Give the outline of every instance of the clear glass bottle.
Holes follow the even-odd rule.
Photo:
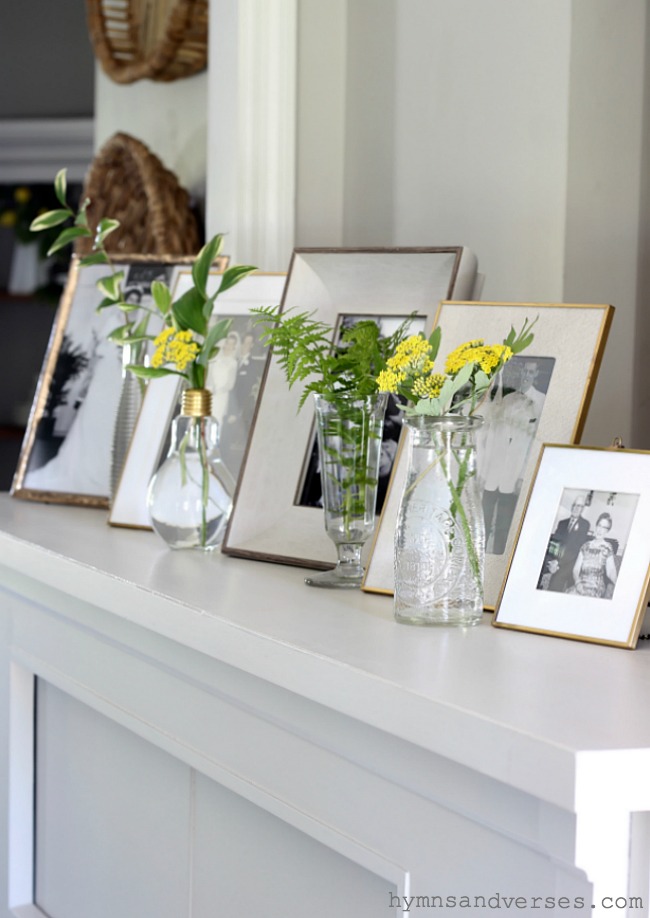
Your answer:
[[[482,503],[482,492],[476,469],[476,435],[483,423],[482,418],[448,415],[440,417],[417,416],[406,419],[409,439],[407,477],[401,500],[395,537],[395,581],[394,610],[397,621],[408,624],[469,626],[480,622],[483,611],[483,584],[485,549],[485,530]]]
[[[211,415],[211,392],[206,389],[188,389],[183,392],[181,413],[172,423],[171,445],[167,457],[150,482],[147,501],[153,529],[174,549],[196,548],[203,550],[216,549],[222,542],[232,507],[235,483],[231,474],[223,462],[218,447],[218,422]]]
[[[336,546],[338,557],[336,566],[331,570],[304,578],[310,586],[333,588],[358,588],[363,580],[362,549],[375,529],[378,476],[384,418],[387,400],[387,393],[378,393],[363,399],[350,399],[340,396],[332,402],[319,395],[315,396],[321,484],[326,533]]]

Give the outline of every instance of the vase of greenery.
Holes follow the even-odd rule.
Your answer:
[[[398,393],[409,400],[405,421],[408,432],[407,472],[399,510],[394,542],[394,612],[397,622],[419,625],[471,626],[482,620],[485,535],[480,476],[477,464],[477,442],[483,423],[478,411],[502,365],[533,342],[532,325],[526,322],[519,335],[512,329],[503,344],[487,345],[480,339],[463,344],[447,356],[443,373],[435,372],[435,361],[440,343],[441,331],[437,328],[429,339],[417,334],[400,343],[377,381],[382,391]]]
[[[217,297],[257,269],[246,265],[233,266],[224,271],[216,291],[210,295],[207,288],[210,269],[223,247],[223,235],[214,236],[199,252],[192,266],[192,286],[175,301],[169,287],[161,281],[153,281],[151,286],[152,306],[128,302],[123,290],[124,272],[114,266],[105,245],[106,237],[120,225],[109,217],[99,220],[95,234],[90,230],[86,213],[90,202],[86,198],[76,215],[67,203],[65,170],[60,170],[55,180],[55,191],[60,207],[39,216],[32,224],[33,231],[44,231],[73,222],[61,231],[49,249],[50,255],[80,238],[93,238],[91,253],[80,260],[80,267],[105,263],[111,272],[96,283],[103,297],[97,310],[114,309],[122,320],[109,335],[109,339],[132,354],[140,353],[143,344],[150,344],[153,349],[150,365],[137,362],[126,363],[126,370],[144,382],[171,374],[182,378],[185,390],[181,418],[173,422],[172,451],[149,487],[148,504],[153,529],[173,548],[213,549],[220,544],[232,505],[234,482],[218,453],[218,423],[210,414],[211,393],[206,387],[207,371],[229,329],[230,320],[213,317]],[[148,329],[152,315],[163,329],[158,335]]]
[[[337,342],[335,329],[305,313],[281,313],[276,307],[253,310],[263,328],[263,340],[270,345],[290,387],[297,383],[303,384],[299,408],[312,396],[314,401],[325,530],[336,547],[337,560],[333,570],[308,576],[305,582],[312,586],[331,588],[359,588],[363,577],[362,550],[375,529],[377,487],[383,425],[387,396],[378,389],[377,377],[386,367],[387,358],[405,336],[410,319],[405,321],[390,337],[382,338],[375,320],[363,320],[346,329]]]

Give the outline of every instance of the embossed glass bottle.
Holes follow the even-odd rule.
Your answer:
[[[481,418],[447,415],[438,418],[424,416],[407,419],[409,446],[407,478],[401,500],[395,539],[395,585],[394,610],[397,621],[412,624],[469,626],[480,622],[483,610],[483,584],[485,536],[481,489],[476,470],[476,435],[483,423]]]

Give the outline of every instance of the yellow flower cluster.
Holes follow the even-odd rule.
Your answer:
[[[433,363],[430,358],[431,346],[427,340],[419,335],[412,335],[398,345],[393,356],[387,361],[387,365],[390,370],[403,373],[407,375],[424,374],[431,372],[433,368]]]
[[[198,344],[193,340],[191,331],[177,331],[173,328],[167,327],[153,340],[156,348],[151,361],[152,367],[158,368],[168,364],[173,364],[181,373],[197,356],[200,349]]]
[[[485,345],[483,340],[479,339],[467,342],[450,353],[446,358],[445,371],[449,374],[456,374],[467,364],[471,362],[477,363],[486,374],[490,375],[500,363],[506,363],[512,356],[512,352],[509,346],[499,344],[491,345]]]
[[[397,372],[391,369],[386,369],[381,371],[380,372],[376,381],[380,392],[385,392],[394,393],[398,391],[398,385],[406,379],[406,374],[403,372]]]
[[[422,377],[415,380],[413,387],[413,393],[421,398],[437,398],[439,395],[446,378],[443,374],[438,373],[434,373],[428,376]]]

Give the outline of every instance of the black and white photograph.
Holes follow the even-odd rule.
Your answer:
[[[478,444],[478,465],[484,485],[483,505],[486,533],[486,553],[500,555],[505,552],[527,464],[539,425],[555,363],[555,358],[523,354],[512,358],[498,375],[488,397],[479,410],[485,422]]]
[[[387,403],[382,434],[377,494],[376,515],[381,514],[396,455],[403,424],[403,401],[399,395],[388,394]],[[309,506],[322,507],[322,495],[320,479],[319,456],[315,429],[315,425],[308,445],[304,468],[296,495],[296,504],[300,506]],[[383,338],[393,335],[404,321],[404,317],[390,316],[374,316],[342,315],[339,319],[337,339],[339,344],[345,330],[353,326],[358,322],[372,320],[376,323]],[[424,331],[424,317],[414,317],[410,322],[408,334],[417,334]],[[309,410],[307,406],[302,410]]]
[[[544,444],[526,502],[523,519],[493,620],[495,626],[553,636],[633,648],[638,639],[647,607],[650,577],[650,452],[631,449]]]
[[[111,310],[95,311],[103,296],[95,285],[107,272],[105,266],[95,266],[83,269],[73,266],[64,292],[34,407],[14,486],[15,495],[38,498],[38,494],[54,494],[62,502],[106,505],[109,492],[110,468],[111,420],[116,412],[121,382],[121,351],[107,336],[120,322],[121,317]]]
[[[613,314],[613,308],[605,304],[514,303],[456,300],[442,302],[434,320],[441,330],[441,343],[435,369],[442,371],[446,355],[469,340],[481,339],[487,343],[502,343],[511,329],[520,330],[526,321],[534,323],[532,343],[504,365],[503,372],[476,413],[486,418],[477,447],[477,472],[485,490],[483,505],[487,539],[484,572],[484,606],[487,611],[494,610],[513,550],[532,476],[544,443],[579,443]],[[394,592],[394,534],[406,473],[406,450],[399,449],[362,589],[387,595]]]
[[[625,552],[627,540],[638,501],[638,494],[620,494],[586,490],[566,489],[563,494],[538,581],[537,589],[609,600],[613,598],[619,571]]]
[[[219,445],[223,460],[236,481],[239,474],[264,370],[268,349],[260,340],[260,330],[252,319],[245,316],[220,313],[219,319],[229,319],[231,323],[227,336],[221,343],[219,352],[209,365],[206,384],[212,393],[212,413],[219,425]]]
[[[62,298],[38,387],[12,490],[16,497],[107,508],[111,486],[111,447],[123,376],[121,348],[108,338],[111,331],[123,323],[123,314],[114,307],[96,311],[103,297],[96,283],[110,272],[104,264],[80,268],[74,259]],[[122,288],[125,300],[144,307],[152,305],[151,286],[154,279],[170,283],[176,263],[157,257],[131,257],[113,266],[124,273]],[[157,333],[154,315],[148,328],[151,333]]]
[[[219,445],[222,457],[235,481],[240,473],[267,361],[268,348],[260,342],[260,330],[250,312],[253,307],[274,305],[280,301],[286,278],[284,274],[253,273],[220,295],[216,301],[214,320],[230,319],[229,331],[209,369],[207,383],[213,394],[212,412],[219,423]],[[149,530],[150,525],[146,503],[146,493],[149,480],[166,456],[170,438],[170,423],[179,411],[180,386],[181,378],[164,377],[149,383],[113,501],[109,521],[110,525]],[[172,293],[175,301],[193,285],[190,267],[180,267],[174,275]],[[208,277],[208,293],[213,296],[221,283],[220,275],[227,264],[227,259],[220,259],[221,263],[211,271]]]
[[[314,407],[306,404],[300,409],[303,385],[288,386],[283,366],[271,357],[264,379],[233,509],[222,547],[223,553],[321,570],[332,569],[336,552],[324,526],[322,508],[302,504],[305,476],[314,441]],[[468,249],[456,247],[371,249],[294,248],[281,305],[281,312],[308,313],[313,321],[326,323],[334,340],[342,316],[347,321],[389,319],[401,322],[414,314],[422,319],[422,330],[427,336],[433,331],[435,314],[443,298],[466,295],[475,284],[477,260]],[[384,482],[394,462],[395,439],[384,440]],[[366,558],[370,550],[369,539],[366,545]]]

